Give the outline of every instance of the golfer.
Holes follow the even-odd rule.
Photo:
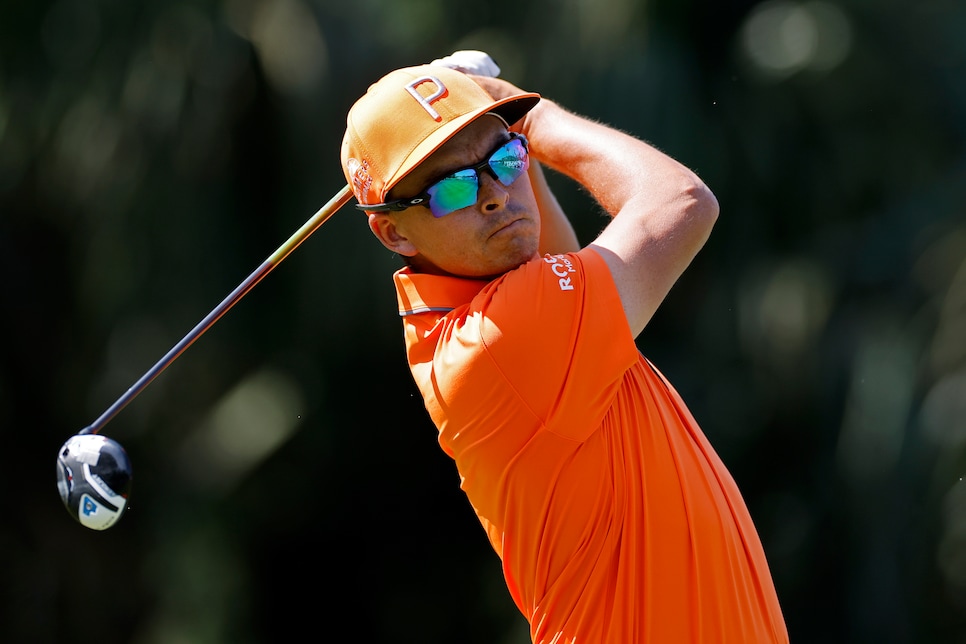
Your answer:
[[[665,297],[708,238],[719,212],[715,196],[693,172],[644,142],[586,118],[499,79],[466,75],[445,67],[419,66],[393,71],[374,84],[349,110],[342,152],[343,169],[374,236],[406,263],[394,276],[410,367],[445,452],[455,460],[463,489],[502,564],[508,591],[528,622],[534,644],[788,642],[788,635],[762,545],[739,489],[675,389],[634,344]],[[565,174],[583,186],[612,218],[596,239],[580,249],[570,223],[545,183],[540,164]]]

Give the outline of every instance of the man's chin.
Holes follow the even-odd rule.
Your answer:
[[[492,252],[487,256],[489,260],[476,265],[444,266],[433,262],[421,254],[408,258],[407,263],[414,272],[482,280],[491,280],[519,267],[528,262],[539,258],[537,241],[517,237],[496,252]]]
[[[540,258],[535,247],[534,249],[526,252],[522,252],[516,255],[507,257],[507,261],[499,266],[487,275],[480,276],[489,279],[493,279],[516,269],[529,262]]]

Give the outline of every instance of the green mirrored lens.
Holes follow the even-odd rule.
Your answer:
[[[476,203],[479,183],[476,169],[465,169],[448,176],[426,190],[430,196],[429,207],[433,215],[438,218]]]

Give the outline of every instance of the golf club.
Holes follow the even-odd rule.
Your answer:
[[[347,202],[353,195],[347,184],[324,205],[181,340],[96,419],[65,442],[58,455],[57,471],[58,489],[63,502],[72,517],[87,528],[103,530],[115,524],[126,509],[133,476],[132,468],[126,452],[116,441],[98,434],[104,426],[138,395],[163,371],[270,272]]]
[[[126,509],[133,476],[130,461],[124,449],[116,441],[98,434],[108,422],[259,282],[353,196],[348,184],[336,194],[180,341],[91,424],[81,430],[63,445],[58,456],[57,472],[59,493],[69,513],[84,526],[97,530],[103,530],[115,524]],[[498,77],[501,69],[487,53],[476,50],[459,50],[448,56],[434,60],[432,64],[452,68],[467,74]]]

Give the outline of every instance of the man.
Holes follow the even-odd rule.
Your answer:
[[[715,197],[693,172],[640,140],[584,118],[499,79],[471,76],[443,67],[421,66],[394,71],[377,82],[349,111],[342,153],[343,169],[374,236],[408,264],[394,275],[411,369],[439,435],[440,447],[455,460],[464,490],[502,563],[510,595],[529,621],[534,643],[787,642],[786,628],[758,535],[735,483],[672,386],[638,350],[634,341],[709,235],[719,211]],[[569,176],[586,188],[613,219],[592,243],[580,250],[570,224],[544,181],[540,163]]]

